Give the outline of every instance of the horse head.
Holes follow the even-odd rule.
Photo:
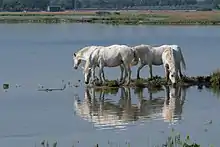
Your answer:
[[[164,53],[165,53],[166,66],[165,67],[168,72],[170,81],[171,81],[173,86],[176,86],[178,76],[176,64],[176,59],[174,55],[173,50],[171,47],[167,47],[169,48],[165,49]]]
[[[176,68],[175,70],[174,68],[170,70],[169,78],[171,81],[173,86],[175,87],[177,82],[177,73]]]
[[[79,57],[76,53],[73,53],[73,58],[74,64],[73,62],[74,66],[73,64],[74,69],[78,69],[79,64],[81,63],[81,59]]]

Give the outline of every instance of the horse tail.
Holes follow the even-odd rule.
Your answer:
[[[181,62],[184,70],[186,70],[186,66],[183,54],[182,53],[181,48],[178,46],[181,58],[181,61],[183,62]]]

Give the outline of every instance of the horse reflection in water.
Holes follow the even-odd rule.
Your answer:
[[[164,120],[170,122],[170,123],[174,123],[181,119],[183,106],[185,100],[186,94],[186,89],[182,87],[172,88],[174,87],[168,87],[167,85],[166,90],[166,95],[164,104],[163,108],[163,112],[162,112]]]
[[[81,104],[79,100],[75,100],[75,106],[76,114],[88,121],[93,123],[95,127],[97,127],[103,129],[104,129],[125,128],[126,124],[126,120],[121,119],[120,115],[117,115],[120,113],[121,109],[118,105],[107,101],[106,102],[104,98],[105,94],[103,90],[101,90],[98,101],[95,96],[95,89],[93,88],[88,89],[88,87],[85,91],[85,96],[83,101]]]
[[[148,118],[155,119],[163,119],[166,123],[167,121],[171,123],[177,122],[177,121],[183,119],[181,118],[183,106],[185,100],[186,94],[186,89],[182,87],[178,87],[178,86],[175,88],[171,86],[166,86],[165,89],[165,97],[162,97],[152,98],[152,93],[150,93],[150,99],[148,100],[143,99],[143,94],[141,93],[140,92],[138,96],[140,100],[139,104],[140,112],[140,117],[142,117],[142,119],[150,119]]]
[[[81,103],[79,99],[75,99],[74,105],[75,105],[76,114],[82,118],[94,124],[94,126],[103,129],[125,129],[131,122],[139,120],[153,119],[160,118],[161,120],[162,116],[165,120],[173,121],[174,117],[179,116],[175,119],[181,119],[182,107],[185,98],[185,94],[183,95],[183,99],[181,100],[180,96],[182,88],[177,87],[170,90],[170,88],[166,86],[166,95],[164,99],[164,97],[156,98],[152,98],[152,97],[148,100],[144,100],[142,94],[143,96],[143,91],[139,93],[139,104],[132,104],[131,99],[131,92],[130,88],[125,88],[121,87],[120,90],[121,95],[120,99],[117,104],[105,99],[106,94],[102,89],[99,93],[98,99],[95,97],[96,93],[94,88],[87,88],[85,91],[85,97]]]
[[[91,88],[85,90],[85,96],[83,102],[79,102],[81,101],[75,99],[74,105],[75,105],[76,114],[78,115],[85,120],[86,120],[93,123],[95,127],[97,127],[103,129],[126,129],[126,126],[130,124],[129,123],[138,119],[138,106],[136,105],[132,105],[131,102],[131,95],[130,88],[121,88],[121,95],[120,99],[118,103],[114,103],[111,101],[105,99],[106,94],[102,89],[100,93],[99,92],[99,97],[100,98],[96,99],[95,94],[95,89]]]

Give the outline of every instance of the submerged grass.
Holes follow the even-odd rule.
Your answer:
[[[179,134],[172,132],[171,136],[168,137],[164,144],[155,146],[153,147],[198,147],[202,146],[194,142],[190,139],[190,136],[187,136],[184,138],[181,137],[180,134]],[[42,147],[59,147],[57,144],[57,141],[56,141],[50,146],[50,144],[44,140],[41,143]],[[100,147],[99,144],[95,144],[97,145],[93,145],[93,147]],[[130,143],[126,143],[128,147],[131,147]],[[146,145],[146,147],[152,147],[150,146]],[[73,147],[76,145],[72,145],[72,147]]]
[[[179,11],[139,11],[135,12],[127,11],[116,12],[104,14],[93,11],[84,12],[80,11],[70,11],[66,12],[25,12],[27,13],[21,12],[10,12],[8,13],[4,12],[0,13],[0,23],[74,23],[78,22],[83,23],[101,23],[117,25],[121,24],[132,25],[137,25],[141,24],[146,25],[220,25],[220,11],[208,11],[204,12],[198,11],[193,12]]]

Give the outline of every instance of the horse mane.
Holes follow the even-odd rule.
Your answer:
[[[76,56],[81,57],[85,51],[86,51],[92,46],[87,46],[85,47],[80,50],[76,52],[75,51]]]
[[[166,49],[168,54],[167,58],[168,56],[169,66],[169,70],[171,70],[175,69],[175,61],[173,49],[170,47],[169,47]]]
[[[84,72],[88,72],[89,68],[91,64],[92,58],[91,60],[92,56],[96,50],[95,50],[88,56],[90,57],[86,59],[85,67],[84,68]],[[99,54],[99,48],[97,48],[98,50],[98,51],[97,53],[94,54],[98,55]],[[96,61],[96,58],[95,59]]]

